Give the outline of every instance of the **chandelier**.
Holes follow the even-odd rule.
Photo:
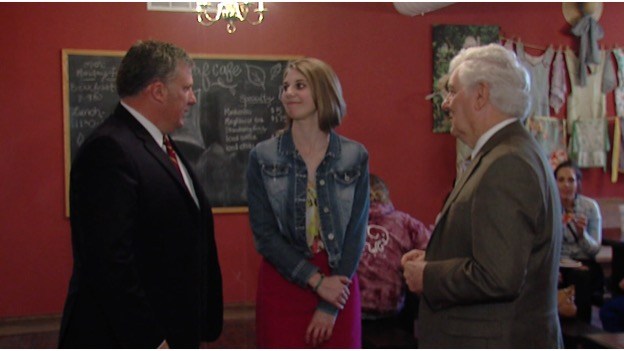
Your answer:
[[[196,13],[197,11],[197,19],[199,23],[205,26],[210,26],[219,21],[219,20],[223,20],[227,22],[226,30],[230,35],[236,31],[236,27],[235,22],[239,21],[242,22],[246,21],[254,25],[261,24],[264,18],[264,13],[268,11],[264,6],[264,2],[247,2],[223,1],[218,3],[204,2],[197,2]],[[252,12],[257,14],[257,21],[252,21],[248,16]],[[209,15],[214,12],[213,16]]]

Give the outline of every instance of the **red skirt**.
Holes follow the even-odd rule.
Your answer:
[[[311,346],[305,343],[305,334],[312,317],[321,298],[309,288],[304,288],[283,278],[272,265],[263,259],[260,267],[256,303],[256,322],[257,348],[310,348]],[[324,348],[361,348],[361,310],[359,286],[357,276],[354,274],[350,288],[350,296],[344,309],[339,312],[333,330],[331,338],[319,347]],[[327,252],[323,251],[313,257],[310,262],[320,268],[320,272],[330,275]]]

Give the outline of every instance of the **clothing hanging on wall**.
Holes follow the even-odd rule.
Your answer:
[[[624,128],[624,124],[622,122],[623,117],[617,116],[613,119],[615,120],[614,131],[613,143],[612,164],[611,162],[612,167],[611,180],[613,184],[617,182],[619,173],[624,173],[624,155],[622,152],[624,140],[622,138],[624,135],[622,128]]]
[[[617,116],[624,116],[624,52],[621,48],[617,48],[612,51],[614,56],[615,56],[618,69],[617,71],[618,81],[618,85],[615,91],[615,95],[616,111]]]
[[[551,64],[554,57],[554,50],[551,44],[542,55],[538,56],[530,55],[526,53],[522,42],[516,42],[516,51],[518,59],[523,63],[529,72],[531,80],[531,93],[533,102],[529,116],[550,116],[549,107],[549,76]]]
[[[572,29],[571,32],[580,38],[579,53],[579,63],[576,67],[576,72],[578,72],[579,84],[581,86],[585,86],[587,77],[587,72],[591,65],[600,63],[602,53],[598,46],[598,41],[604,37],[604,31],[601,25],[590,15],[584,15],[575,25]]]
[[[503,47],[510,51],[515,53],[514,48],[514,44],[513,40],[507,39],[503,45]]]
[[[551,106],[557,115],[560,111],[563,104],[564,104],[567,92],[567,82],[565,74],[565,65],[563,57],[563,52],[561,48],[557,51],[552,67],[552,74],[550,92],[550,108]]]
[[[543,150],[553,170],[557,167],[557,165],[566,160],[568,156],[566,149],[566,141],[565,120],[553,117],[538,116],[534,116],[527,119],[526,126],[529,131],[534,137]]]
[[[608,135],[608,124],[606,118],[597,118],[593,119],[577,119],[574,123],[569,145],[569,154],[571,159],[581,168],[602,167],[606,172],[607,158],[607,153],[610,149],[610,145]]]
[[[603,72],[603,76],[601,89],[604,94],[607,94],[611,92],[616,88],[617,84],[617,80],[616,73],[613,67],[612,60],[612,50],[605,50],[605,64]]]
[[[566,65],[570,80],[571,86],[571,90],[567,102],[567,118],[568,132],[571,133],[574,126],[574,122],[581,120],[603,118],[606,116],[606,95],[602,91],[602,84],[606,53],[605,51],[600,51],[600,64],[589,64],[590,72],[587,76],[586,85],[580,86],[577,73],[578,60],[573,51],[568,48],[565,51]]]

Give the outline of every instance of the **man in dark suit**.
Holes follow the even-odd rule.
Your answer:
[[[183,50],[167,43],[148,41],[134,44],[122,60],[117,77],[117,87],[121,101],[111,116],[89,136],[78,152],[72,165],[70,189],[71,222],[74,266],[61,326],[59,346],[66,348],[197,348],[201,342],[215,340],[221,333],[223,317],[222,284],[215,241],[211,208],[188,163],[164,137],[182,125],[184,115],[196,101],[193,91],[192,60]]]
[[[538,145],[521,124],[530,108],[530,86],[528,74],[513,54],[499,45],[491,45],[463,50],[450,62],[448,92],[443,104],[451,119],[451,133],[472,148],[472,162],[458,180],[442,209],[426,251],[414,250],[402,257],[404,275],[411,291],[422,294],[419,310],[419,346],[426,348],[553,348],[562,346],[557,310],[557,285],[559,258],[561,247],[561,207],[553,173]]]

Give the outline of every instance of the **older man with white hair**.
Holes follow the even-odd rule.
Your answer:
[[[563,346],[557,312],[557,284],[561,237],[561,211],[556,185],[549,165],[539,146],[521,124],[530,109],[530,83],[528,74],[513,54],[498,44],[462,50],[451,62],[446,97],[442,106],[451,118],[451,134],[472,148],[471,163],[459,179],[443,207],[426,251],[412,250],[403,257],[404,276],[411,291],[421,294],[419,322],[419,346],[425,348],[554,348]]]

